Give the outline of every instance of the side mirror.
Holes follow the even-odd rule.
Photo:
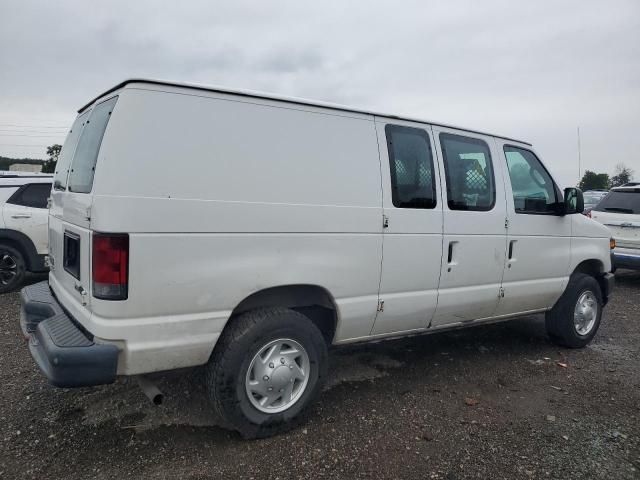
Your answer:
[[[562,215],[581,213],[584,211],[584,200],[583,195],[581,190],[577,188],[569,187],[571,188],[565,188],[564,193],[564,199],[562,211]]]

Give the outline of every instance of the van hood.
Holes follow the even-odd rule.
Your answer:
[[[601,224],[582,214],[573,215],[572,230],[572,236],[577,237],[600,238],[611,238],[612,236],[608,228]]]

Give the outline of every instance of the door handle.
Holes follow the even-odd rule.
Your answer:
[[[454,259],[455,254],[454,250],[454,246],[459,242],[457,241],[450,241],[448,245],[448,250],[447,263],[448,267],[446,271],[451,272],[452,266],[457,265],[457,263]]]
[[[24,218],[31,218],[31,214],[14,214],[10,216],[15,219]]]
[[[509,242],[508,253],[508,257],[507,268],[511,268],[512,266],[512,262],[516,261],[518,259],[514,259],[514,250],[517,240],[512,240]]]

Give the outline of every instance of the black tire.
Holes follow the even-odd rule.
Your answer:
[[[21,286],[24,280],[26,269],[26,264],[23,255],[16,249],[9,245],[0,243],[0,294],[10,292]]]
[[[589,344],[597,332],[600,324],[603,311],[603,299],[600,285],[594,277],[583,273],[574,273],[571,277],[564,293],[554,306],[546,315],[546,326],[548,334],[554,343],[569,348],[581,348]],[[579,299],[587,292],[592,292],[595,297],[597,306],[597,312],[593,326],[583,334],[579,333],[574,321],[574,311]]]
[[[243,437],[248,439],[269,437],[289,430],[300,423],[308,409],[320,392],[327,374],[327,346],[321,332],[308,317],[287,308],[266,308],[244,313],[233,319],[223,332],[206,367],[205,379],[209,395],[218,414],[223,421],[224,426],[237,430]],[[298,399],[286,410],[276,413],[266,413],[259,410],[252,404],[245,387],[247,372],[255,355],[270,342],[282,338],[294,340],[306,350],[309,360],[308,380]]]

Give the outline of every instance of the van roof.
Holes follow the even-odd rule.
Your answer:
[[[624,192],[629,192],[640,193],[640,185],[639,185],[635,182],[630,182],[630,183],[617,187],[612,188],[611,191]]]
[[[320,107],[334,110],[365,114],[423,123],[438,126],[456,129],[472,133],[476,133],[491,136],[524,144],[531,146],[531,143],[500,135],[493,134],[467,128],[450,125],[406,116],[390,114],[335,104],[319,101],[310,100],[248,90],[233,89],[217,86],[211,86],[188,83],[174,82],[154,79],[132,78],[123,81],[94,98],[77,111],[79,113],[83,111],[99,99],[111,93],[124,87],[129,84],[138,83],[167,86],[213,92],[232,94],[248,97],[280,101],[294,104]]]

